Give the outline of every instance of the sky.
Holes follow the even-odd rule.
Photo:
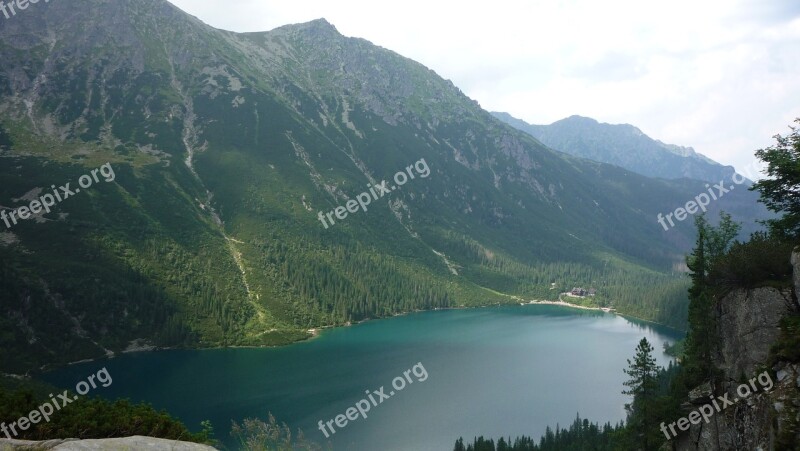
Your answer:
[[[496,3],[441,0],[409,0],[393,3],[358,0],[294,0],[290,2],[269,0],[170,0],[173,4],[214,27],[240,32],[269,30],[283,25],[325,18],[346,36],[360,37],[422,63],[453,83],[488,111],[504,111],[533,124],[548,124],[575,114],[614,124],[625,123],[635,125],[648,135],[667,143],[689,146],[715,160],[733,166],[749,178],[759,178],[754,150],[774,144],[774,134],[788,134],[795,118],[800,117],[800,0],[672,0],[668,2],[569,0],[508,0]]]

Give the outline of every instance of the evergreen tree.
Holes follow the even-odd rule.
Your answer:
[[[708,266],[706,254],[707,245],[708,224],[704,214],[695,217],[695,223],[697,230],[697,238],[695,246],[691,254],[687,256],[686,262],[689,269],[692,283],[689,289],[689,298],[688,319],[691,326],[687,336],[685,348],[687,365],[686,370],[689,383],[697,383],[707,376],[710,363],[710,353],[708,340],[709,316],[710,301],[706,281]]]
[[[721,211],[719,224],[716,228],[709,224],[704,215],[695,216],[695,223],[697,230],[697,241],[691,254],[687,256],[686,262],[690,271],[691,285],[689,289],[689,299],[688,318],[690,329],[686,339],[685,353],[687,383],[694,385],[713,377],[711,358],[713,350],[713,338],[716,333],[716,325],[712,313],[713,293],[708,281],[708,277],[712,267],[723,258],[730,248],[740,229],[740,225],[732,221],[731,216]]]
[[[510,451],[511,449],[503,437],[499,437],[496,447],[496,451]]]
[[[658,375],[660,370],[653,355],[654,349],[646,338],[642,338],[636,349],[636,354],[633,361],[628,358],[628,367],[623,371],[631,378],[623,384],[629,388],[621,393],[635,397],[632,403],[625,405],[628,413],[628,425],[632,440],[636,449],[648,450],[656,448],[660,440],[654,437],[658,422],[656,408],[656,403],[658,388]]]

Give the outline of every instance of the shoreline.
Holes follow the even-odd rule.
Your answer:
[[[558,306],[588,310],[601,311],[606,313],[610,313],[615,315],[619,315],[614,308],[608,307],[593,307],[576,304],[562,300],[562,296],[566,294],[570,295],[566,293],[559,293],[558,300],[527,300],[515,295],[505,295],[516,301],[521,305],[534,305],[538,304],[543,305],[558,305]]]
[[[600,311],[617,315],[616,310],[612,308],[606,307],[594,307],[584,306],[563,301],[563,300],[554,301],[546,300],[532,300],[527,302],[520,302],[520,305],[555,305],[565,307],[587,310]]]
[[[84,359],[64,364],[64,366],[97,361],[103,359],[113,358],[130,353],[149,352],[178,349],[195,350],[234,349],[244,348],[261,349],[281,347],[310,341],[319,338],[325,329],[332,329],[360,324],[370,321],[387,319],[416,313],[446,310],[460,310],[517,305],[523,306],[530,305],[551,305],[586,310],[599,311],[612,314],[624,318],[630,318],[645,322],[662,327],[672,328],[659,323],[619,313],[615,309],[607,307],[589,307],[571,303],[561,300],[526,300],[514,295],[505,294],[505,296],[513,299],[515,303],[496,303],[483,305],[467,306],[438,307],[426,310],[422,309],[395,313],[389,316],[376,318],[366,318],[356,322],[347,322],[343,324],[319,326],[305,330],[309,334],[307,338],[289,343],[277,345],[249,345],[227,346],[195,347],[180,348],[170,347],[159,347],[150,345],[130,346],[122,352],[111,355],[100,356],[95,358]],[[38,368],[42,373],[57,370],[57,368]],[[25,375],[15,375],[25,377]]]

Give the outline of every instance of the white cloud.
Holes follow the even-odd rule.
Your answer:
[[[606,122],[634,124],[653,137],[666,142],[693,147],[717,161],[743,168],[753,163],[753,150],[773,144],[772,135],[789,131],[787,127],[800,113],[800,1],[784,0],[766,2],[759,0],[676,0],[656,4],[631,0],[599,2],[588,0],[541,1],[515,0],[496,3],[410,0],[392,5],[358,0],[273,2],[239,0],[234,8],[228,0],[171,0],[175,5],[215,27],[237,31],[261,31],[324,17],[345,35],[361,37],[422,63],[453,82],[487,109],[505,111],[532,123],[549,123],[576,113]]]

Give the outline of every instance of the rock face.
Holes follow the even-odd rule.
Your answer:
[[[708,422],[701,421],[665,445],[663,449],[695,451],[700,450],[706,451],[771,450],[776,449],[776,440],[786,429],[800,420],[800,365],[780,361],[769,370],[765,367],[771,347],[779,337],[779,321],[784,315],[797,313],[800,309],[795,296],[800,286],[800,254],[793,252],[791,260],[794,269],[794,294],[791,289],[782,291],[772,288],[734,291],[718,301],[715,311],[720,349],[712,358],[716,367],[721,370],[723,382],[714,389],[707,383],[691,392],[697,394],[687,405],[686,414],[709,402],[708,391],[736,402],[713,413]],[[744,383],[760,375],[761,379],[754,382],[756,389],[745,397],[736,390]],[[724,403],[718,402],[722,408]]]
[[[752,450],[766,450],[781,449],[775,447],[776,436],[783,430],[790,419],[789,415],[797,416],[799,385],[797,379],[800,374],[800,365],[790,365],[780,370],[784,376],[781,381],[773,379],[774,385],[770,392],[757,393],[747,397],[711,417],[708,423],[702,421],[697,425],[692,425],[687,433],[677,437],[673,444],[675,450],[729,451]],[[731,395],[727,398],[733,401],[738,383],[724,383],[724,390]],[[692,406],[693,411],[700,406]],[[790,405],[794,410],[788,409]]]
[[[741,375],[752,377],[758,365],[763,364],[768,358],[770,345],[775,342],[780,333],[779,322],[782,317],[792,312],[794,308],[791,290],[780,291],[774,288],[760,288],[752,290],[736,290],[721,300],[716,307],[716,316],[721,346],[717,355],[713,357],[714,364],[733,380],[739,380]]]
[[[169,440],[140,436],[134,436],[123,438],[80,440],[74,439],[39,441],[31,441],[0,439],[0,451],[41,451],[45,450],[68,451],[111,450],[147,450],[158,451],[162,450],[179,451],[212,451],[217,449],[209,446],[193,443]]]

